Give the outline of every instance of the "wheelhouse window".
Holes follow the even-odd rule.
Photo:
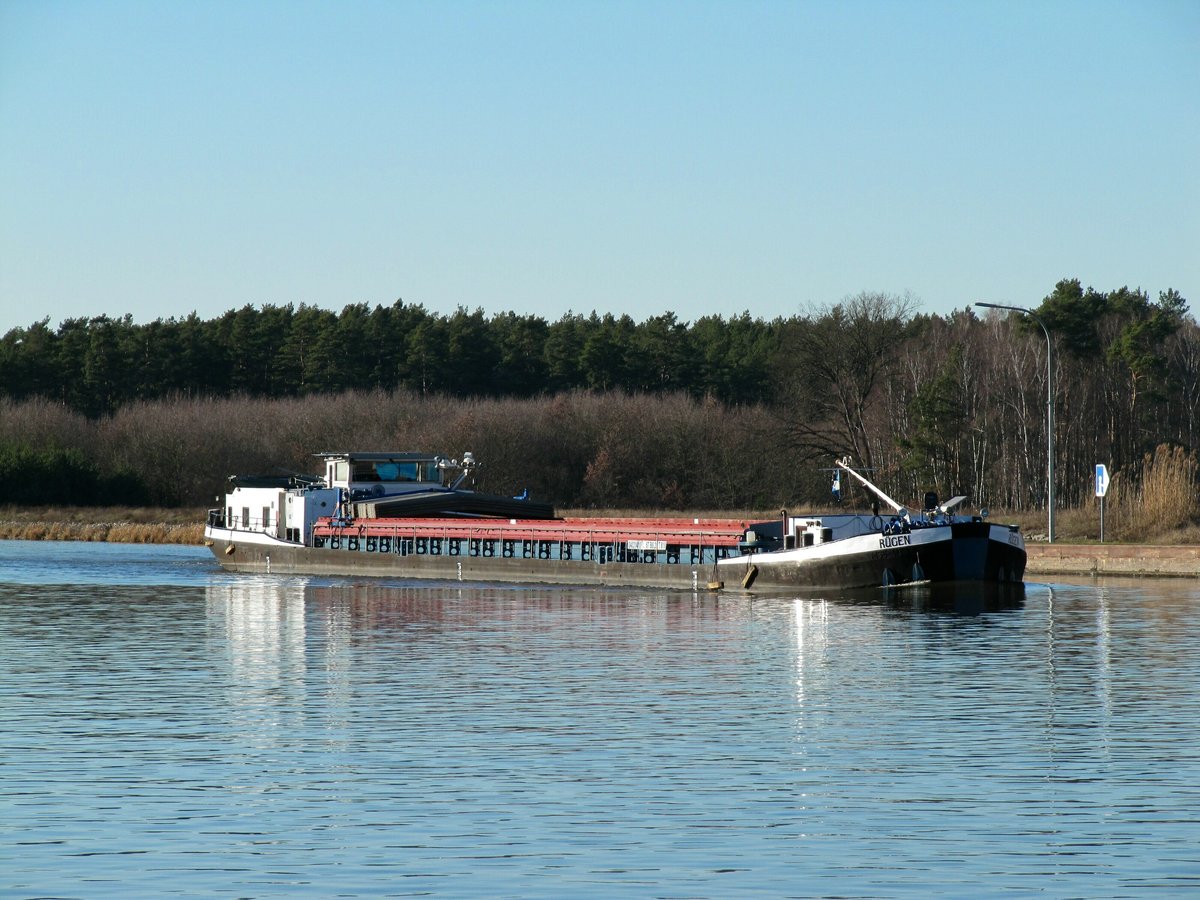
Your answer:
[[[353,469],[353,482],[364,482],[407,483],[429,481],[433,480],[433,462],[421,460],[409,461],[382,461],[356,460]]]

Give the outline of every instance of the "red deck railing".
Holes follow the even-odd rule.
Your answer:
[[[598,543],[603,544],[636,541],[658,541],[670,545],[737,546],[750,524],[740,520],[680,518],[660,518],[648,519],[611,517],[581,518],[550,520],[536,520],[417,518],[390,519],[386,518],[357,519],[341,525],[336,518],[322,518],[312,527],[314,537],[392,537],[436,539],[525,540]]]

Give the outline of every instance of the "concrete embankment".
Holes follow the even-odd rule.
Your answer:
[[[1027,557],[1026,577],[1044,575],[1150,576],[1200,577],[1200,545],[1093,544],[1027,544]]]

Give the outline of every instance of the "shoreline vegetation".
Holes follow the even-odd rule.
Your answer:
[[[204,510],[176,509],[101,507],[9,507],[0,507],[0,539],[191,545],[203,545]]]
[[[1140,493],[1161,447],[1194,470],[1200,434],[1200,329],[1179,292],[1097,291],[1065,278],[1033,311],[1054,340],[1053,386],[1047,384],[1046,343],[1040,326],[1018,312],[921,314],[913,297],[867,292],[766,322],[746,314],[681,321],[670,313],[636,322],[628,316],[566,314],[560,321],[462,309],[446,317],[398,301],[390,306],[349,305],[339,314],[302,306],[247,306],[206,322],[195,316],[140,325],[103,316],[14,329],[0,339],[0,504],[209,507],[231,474],[312,473],[314,452],[403,448],[459,455],[469,449],[484,464],[485,491],[530,495],[560,508],[702,510],[806,508],[829,503],[832,460],[848,456],[892,497],[919,498],[928,490],[999,510],[1037,510],[1046,501],[1047,447],[1053,447],[1057,506],[1089,509],[1096,463],[1105,463],[1111,474],[1106,532],[1138,531],[1112,500]],[[1053,400],[1055,433],[1047,435],[1046,401]]]
[[[493,494],[534,497],[561,510],[614,511],[774,519],[781,508],[817,512],[831,504],[831,461],[847,456],[890,496],[909,503],[931,492],[993,509],[991,520],[1017,522],[1033,547],[1046,542],[1047,448],[1052,452],[1057,543],[1099,541],[1100,506],[1093,493],[1098,462],[1112,473],[1104,508],[1106,542],[1135,545],[1194,544],[1200,537],[1200,328],[1177,291],[1163,291],[1156,302],[1140,289],[1099,292],[1063,279],[1035,310],[1056,343],[1051,394],[1041,328],[1022,315],[918,315],[913,298],[867,292],[787,319],[651,317],[639,325],[629,318],[567,316],[558,322],[464,311],[441,318],[416,307],[347,307],[340,316],[303,307],[247,307],[207,323],[193,317],[141,326],[102,317],[13,330],[0,339],[0,537],[201,544],[205,508],[218,505],[231,474],[313,475],[321,451],[404,449],[473,454],[482,464],[478,488]],[[851,484],[838,511],[864,510],[873,499]],[[1046,433],[1048,401],[1055,412],[1053,434]]]

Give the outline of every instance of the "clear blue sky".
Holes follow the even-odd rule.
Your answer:
[[[1200,4],[1194,0],[942,2],[231,2],[0,0],[0,333],[43,318],[130,314],[139,322],[196,312],[205,319],[246,304],[418,303],[443,314],[461,306],[559,317],[566,311],[630,313],[637,319],[671,310],[685,321],[710,313],[786,316],[863,291],[911,292],[927,312],[948,312],[978,299],[1034,305],[1064,276],[1098,287],[1176,288],[1200,310]]]

